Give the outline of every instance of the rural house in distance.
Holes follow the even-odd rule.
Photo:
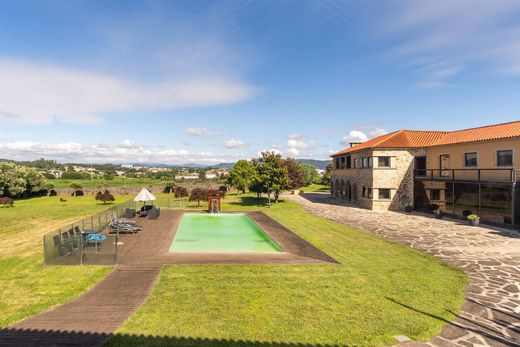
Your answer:
[[[362,143],[352,143],[351,147],[332,155],[334,161],[332,170],[331,193],[334,197],[352,202],[366,208],[377,210],[401,210],[408,204],[413,203],[416,210],[430,210],[438,206],[443,212],[457,216],[462,216],[464,212],[471,211],[478,214],[483,221],[504,224],[520,225],[520,195],[516,189],[517,173],[519,169],[520,133],[520,121],[448,132],[442,131],[425,131],[401,130],[380,136]]]

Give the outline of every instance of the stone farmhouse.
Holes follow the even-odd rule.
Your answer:
[[[413,204],[416,210],[425,211],[440,207],[443,212],[456,216],[462,216],[470,211],[479,215],[483,221],[502,224],[520,225],[520,194],[517,188],[517,173],[520,168],[520,121],[454,131],[429,131],[401,130],[380,136],[362,143],[351,143],[350,147],[332,155],[333,165],[331,176],[331,196],[374,210],[403,210],[407,204]]]

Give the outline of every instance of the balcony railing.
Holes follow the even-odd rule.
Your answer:
[[[488,182],[500,182],[513,183],[517,181],[518,172],[519,170],[508,168],[493,168],[487,169],[414,169],[414,177],[417,179],[433,180],[448,181],[465,181]]]

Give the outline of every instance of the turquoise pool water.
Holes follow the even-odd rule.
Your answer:
[[[215,214],[185,213],[182,218],[175,236],[169,250],[171,252],[283,252],[283,249],[278,245],[256,224],[246,214]]]

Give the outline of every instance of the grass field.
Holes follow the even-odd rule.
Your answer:
[[[106,346],[147,345],[241,346],[246,345],[300,343],[305,345],[328,344],[376,346],[396,343],[394,335],[406,335],[414,339],[425,340],[439,332],[446,320],[452,320],[462,304],[466,278],[462,271],[449,266],[432,257],[353,228],[310,215],[294,203],[281,202],[268,209],[265,200],[259,201],[251,196],[225,198],[223,210],[261,210],[341,262],[341,265],[181,265],[166,266],[150,298],[119,330],[119,334],[107,341]]]
[[[329,192],[330,190],[330,186],[326,185],[318,184],[312,184],[308,186],[300,188],[301,191],[308,192]]]
[[[142,178],[127,178],[125,179],[116,177],[112,180],[94,180],[96,179],[88,180],[61,180],[63,179],[48,180],[45,182],[54,184],[55,189],[69,188],[71,183],[77,183],[81,184],[85,188],[97,188],[101,184],[107,184],[111,187],[118,187],[139,188],[153,186],[158,186],[162,187],[166,184],[163,181],[154,179]]]
[[[112,206],[100,204],[91,196],[68,198],[66,204],[61,204],[58,197],[46,197],[23,200],[17,200],[14,208],[0,208],[0,298],[0,327],[4,326],[44,310],[50,307],[67,301],[94,285],[110,271],[112,267],[47,267],[43,266],[42,246],[42,235],[55,230],[64,225]],[[130,197],[117,197],[116,204]]]

